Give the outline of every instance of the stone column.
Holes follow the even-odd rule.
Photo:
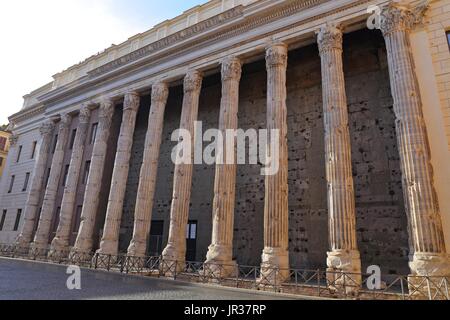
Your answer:
[[[140,103],[140,98],[137,92],[126,93],[124,101],[122,122],[118,141],[110,192],[108,203],[103,235],[98,253],[110,255],[118,255],[118,250],[119,235],[122,216],[123,206],[129,169],[133,139],[137,114]]]
[[[62,200],[59,223],[55,238],[53,240],[51,246],[51,252],[68,252],[70,243],[70,238],[75,207],[76,194],[81,171],[86,139],[88,131],[91,112],[89,106],[83,106],[79,115],[79,121],[73,146],[69,170],[63,196]]]
[[[38,150],[32,179],[31,180],[30,188],[25,206],[24,220],[20,234],[15,244],[20,247],[25,247],[29,246],[33,239],[34,227],[38,218],[40,200],[44,187],[46,170],[52,142],[55,125],[53,121],[48,119],[41,125],[40,130],[41,137],[40,145]]]
[[[70,115],[66,114],[62,116],[59,126],[58,139],[52,161],[50,175],[45,193],[37,231],[33,242],[31,248],[36,251],[47,249],[54,215],[55,213],[57,193],[60,185],[61,176],[65,152],[68,140],[70,125],[72,120]]]
[[[134,219],[134,229],[133,236],[128,251],[128,256],[139,257],[144,257],[147,251],[148,237],[150,230],[154,195],[155,191],[158,168],[158,164],[164,121],[164,114],[169,92],[168,87],[166,83],[158,83],[152,86],[151,106],[148,123],[148,128],[145,143],[143,162],[141,167]]]
[[[360,256],[357,245],[356,226],[356,216],[354,187],[352,171],[351,146],[349,127],[347,101],[342,57],[343,49],[343,34],[339,27],[333,25],[323,26],[318,35],[318,42],[321,59],[322,69],[323,103],[325,138],[325,156],[328,191],[329,237],[331,251],[328,254],[327,264],[330,281],[335,281],[336,277],[343,279],[338,273],[340,272],[361,274]],[[361,277],[356,275],[352,277],[357,287],[361,282]]]
[[[278,284],[285,281],[289,276],[289,256],[288,247],[289,243],[288,232],[288,158],[287,135],[287,113],[286,100],[287,96],[286,81],[286,75],[288,59],[288,47],[283,43],[277,43],[268,47],[266,51],[267,83],[267,120],[268,140],[266,152],[274,161],[278,161],[278,171],[266,173],[265,190],[264,235],[264,248],[262,256],[261,273],[262,282],[267,281],[271,284]]]
[[[233,261],[233,244],[235,199],[236,169],[236,153],[235,138],[233,134],[233,145],[227,146],[226,130],[236,130],[238,125],[239,86],[241,75],[241,63],[238,58],[232,57],[225,60],[222,64],[222,93],[219,122],[219,129],[224,139],[222,147],[223,153],[222,152],[223,163],[216,164],[216,168],[214,192],[213,213],[212,242],[207,253],[206,262],[214,271],[220,264],[219,271],[221,276],[226,277],[232,274],[236,269],[236,262]],[[228,163],[227,160],[230,156],[230,153],[234,163]]]
[[[416,24],[421,22],[426,6],[416,7],[402,6],[398,4],[391,4],[382,11],[381,28],[386,42],[389,68],[396,121],[396,128],[401,164],[405,202],[408,218],[412,245],[414,249],[414,255],[413,260],[410,264],[412,275],[425,276],[450,276],[450,259],[445,246],[443,230],[437,197],[434,189],[430,150],[423,114],[421,97],[410,44],[409,33]]]
[[[184,80],[184,95],[181,118],[180,129],[185,130],[190,133],[191,139],[190,154],[188,163],[177,163],[175,166],[173,195],[170,218],[170,225],[168,243],[162,254],[164,261],[177,261],[179,270],[185,261],[186,249],[186,227],[188,220],[191,194],[194,151],[194,124],[197,119],[200,93],[202,82],[202,74],[197,71],[191,71],[186,76]]]
[[[72,256],[77,255],[84,259],[88,259],[92,256],[94,231],[95,224],[99,202],[99,195],[101,191],[105,163],[108,146],[108,142],[110,135],[112,120],[114,113],[114,104],[112,100],[105,100],[100,104],[99,117],[99,122],[92,153],[89,174],[86,186],[81,216],[81,221],[76,241],[72,251]]]

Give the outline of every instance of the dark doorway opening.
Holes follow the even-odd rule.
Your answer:
[[[151,226],[149,241],[148,252],[149,256],[159,256],[162,254],[163,246],[163,239],[164,221],[156,220],[158,221],[152,221]]]
[[[190,261],[191,262],[195,261],[196,257],[197,237],[197,230],[198,222],[196,221],[189,221],[188,225],[187,226],[187,231],[186,256],[186,261]]]

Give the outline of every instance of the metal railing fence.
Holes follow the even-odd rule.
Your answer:
[[[171,261],[158,256],[148,257],[135,257],[124,255],[111,256],[97,253],[87,254],[72,252],[53,252],[49,250],[34,250],[27,247],[0,244],[0,256],[14,258],[38,261],[43,261],[67,265],[76,265],[87,268],[154,277],[162,277],[185,281],[201,283],[211,283],[223,286],[318,297],[322,297],[342,299],[382,300],[450,300],[449,285],[449,278],[445,277],[390,275],[382,275],[382,287],[376,291],[367,289],[372,275],[319,270],[294,269],[282,270],[275,268],[238,265],[228,265],[197,262]]]

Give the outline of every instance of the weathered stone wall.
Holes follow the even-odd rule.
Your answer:
[[[344,59],[349,108],[350,129],[352,138],[352,157],[356,197],[358,240],[364,267],[373,264],[381,265],[384,273],[394,272],[407,273],[408,245],[406,217],[403,202],[400,173],[385,48],[381,35],[366,30],[345,36]],[[291,266],[306,268],[324,268],[328,246],[327,188],[325,178],[324,137],[322,110],[322,95],[320,61],[316,44],[290,52],[287,78],[288,94],[289,190],[289,229]],[[261,165],[238,165],[234,241],[234,255],[239,264],[256,265],[260,263],[263,246],[264,177],[260,175]],[[166,244],[170,218],[174,166],[171,161],[171,153],[175,143],[171,142],[171,133],[179,127],[182,98],[182,87],[171,88],[167,107],[152,220],[164,220],[164,245]],[[239,129],[264,129],[266,121],[266,74],[264,60],[244,66],[240,90]],[[214,166],[196,165],[194,169],[190,219],[198,221],[197,261],[204,260],[211,237],[211,226],[214,174]],[[148,96],[143,101],[138,117],[121,232],[121,251],[126,251],[132,232],[134,207],[148,116],[149,103]],[[220,75],[205,78],[200,99],[199,120],[203,121],[203,130],[217,127],[220,99]]]

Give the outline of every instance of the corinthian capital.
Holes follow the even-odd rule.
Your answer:
[[[90,119],[91,111],[90,107],[87,105],[83,105],[80,111],[79,116],[79,121],[82,123],[88,123]]]
[[[202,80],[203,76],[201,72],[195,70],[193,71],[189,71],[186,75],[184,79],[184,92],[188,92],[200,90],[202,85]]]
[[[140,97],[138,93],[133,91],[132,92],[128,92],[125,96],[124,101],[124,110],[130,109],[134,111],[137,111],[139,107],[140,103]]]
[[[230,80],[234,80],[239,81],[241,77],[242,71],[241,62],[238,58],[233,56],[234,57],[229,57],[225,59],[222,63],[222,72],[221,70],[222,77],[222,81]]]
[[[72,118],[69,114],[65,114],[61,116],[61,120],[59,126],[59,130],[60,132],[64,130],[68,129],[71,123]]]
[[[152,88],[151,98],[152,102],[166,102],[168,98],[169,92],[169,91],[167,83],[162,82],[158,82],[153,85]]]
[[[14,147],[17,143],[19,139],[19,136],[15,134],[13,134],[9,136],[9,142],[11,147]]]
[[[383,8],[381,15],[381,24],[380,28],[384,36],[386,36],[394,32],[399,31],[409,31],[417,25],[422,24],[424,19],[425,13],[429,6],[429,1],[427,0],[414,5],[397,3],[391,3]]]
[[[337,50],[342,51],[343,47],[343,34],[340,26],[333,24],[328,24],[330,25],[323,26],[317,34],[318,45],[320,54],[333,50]]]
[[[275,43],[270,45],[266,50],[266,60],[267,68],[275,66],[285,66],[287,65],[288,53],[288,48],[286,44],[281,42],[279,43]]]
[[[40,127],[40,133],[42,136],[51,135],[53,134],[55,127],[55,125],[53,121],[49,119],[45,121],[44,122]]]

